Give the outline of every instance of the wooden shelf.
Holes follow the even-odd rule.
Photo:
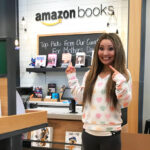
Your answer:
[[[26,68],[26,71],[29,72],[41,73],[52,72],[65,72],[66,68],[57,67],[55,68]],[[91,68],[87,67],[83,67],[79,68],[76,68],[77,71],[87,71]]]
[[[25,114],[17,115],[4,116],[0,117],[0,139],[8,138],[9,137],[23,133],[27,132],[40,128],[48,126],[47,119],[47,112],[45,111],[39,111],[35,110],[37,111],[27,111]]]
[[[57,102],[58,100],[57,99],[53,99],[43,98],[45,99],[39,98],[30,98],[29,101],[35,101],[48,102]]]

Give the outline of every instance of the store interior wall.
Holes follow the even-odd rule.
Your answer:
[[[65,73],[66,72],[47,72],[46,74],[36,73],[32,73],[26,72],[26,68],[29,67],[30,61],[31,63],[31,58],[37,56],[37,45],[38,47],[37,38],[38,35],[49,34],[67,33],[86,32],[84,33],[93,32],[99,32],[106,31],[107,26],[107,22],[110,16],[103,15],[96,17],[88,17],[72,19],[64,19],[61,24],[58,24],[54,26],[44,26],[39,22],[35,21],[35,14],[38,12],[48,12],[60,10],[65,10],[76,9],[77,10],[78,6],[83,9],[92,8],[96,7],[101,8],[102,3],[103,7],[113,5],[115,9],[118,25],[119,35],[122,39],[126,52],[127,56],[127,43],[128,21],[128,0],[101,0],[103,1],[95,0],[96,1],[90,0],[84,0],[80,1],[72,0],[61,0],[58,4],[57,0],[42,0],[44,1],[38,0],[19,0],[19,28],[20,50],[20,86],[25,87],[31,86],[36,87],[34,86],[39,86],[43,88],[46,95],[47,87],[48,83],[56,83],[57,85],[58,92],[62,85],[68,85],[67,79]],[[77,72],[77,77],[79,78],[79,82],[81,82],[84,74],[84,72]],[[22,20],[23,16],[25,20],[25,25],[22,24]],[[74,6],[71,4],[74,3]]]
[[[148,0],[146,2],[146,30],[145,34],[146,32],[145,49],[145,65],[144,80],[144,90],[143,105],[143,133],[144,131],[145,125],[145,121],[148,119],[150,119],[150,89],[149,91],[150,87],[150,68],[149,66],[150,62],[150,58],[149,60],[150,56],[150,26],[149,28],[150,24],[150,8],[149,10],[150,5],[150,1]]]

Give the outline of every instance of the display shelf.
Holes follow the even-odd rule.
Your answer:
[[[55,68],[26,68],[26,71],[29,72],[41,73],[52,72],[65,72],[66,68],[57,67]],[[77,71],[87,71],[91,68],[89,67],[83,67],[79,68],[76,68]]]
[[[43,147],[35,147],[31,146],[31,142],[43,143],[42,142],[44,141],[36,140],[32,140],[26,139],[22,141],[24,142],[28,142],[28,147],[26,146],[27,147],[23,146],[25,147],[24,150],[31,150],[32,147],[32,150],[34,149],[38,150],[37,149],[41,150],[45,150],[47,148]],[[46,141],[46,143],[58,145],[62,145],[64,148],[66,144],[67,145],[78,146],[78,149],[82,149],[82,144],[76,144],[63,142],[51,141]],[[64,149],[49,147],[48,150],[64,150]]]
[[[30,98],[29,101],[36,101],[49,102],[57,102],[58,100],[57,99],[53,99],[43,98]]]
[[[46,73],[46,68],[26,68],[26,71],[29,72],[42,73]]]
[[[121,132],[121,150],[149,150],[150,144],[150,135],[148,134],[133,133]],[[48,150],[62,150],[66,144],[69,145],[83,146],[80,144],[75,144],[65,143],[65,142],[61,140],[60,142],[56,141],[50,141],[46,143],[52,143],[53,145],[53,147],[52,148],[48,148]],[[41,147],[39,148],[35,147],[31,147],[31,143],[30,146],[29,146],[23,149],[26,150],[31,150],[31,148],[34,149],[44,150],[46,149]],[[42,142],[40,141],[31,140],[27,139],[28,140],[23,140],[28,142],[30,143],[34,141],[35,142]],[[65,138],[63,137],[62,137],[63,139]]]

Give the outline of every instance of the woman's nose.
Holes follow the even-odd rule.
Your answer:
[[[103,53],[103,55],[108,55],[108,50],[104,50]]]

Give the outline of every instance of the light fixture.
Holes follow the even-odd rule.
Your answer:
[[[14,44],[16,45],[14,46],[19,46],[19,41],[16,37]]]
[[[119,32],[117,27],[118,25],[117,24],[117,20],[114,10],[111,15],[110,13],[110,16],[107,23],[107,32],[111,33],[109,32],[113,33],[117,33],[118,35]]]
[[[15,39],[14,43],[15,47],[15,50],[19,50],[19,38],[18,31],[19,33],[18,29],[19,31],[18,26],[18,2],[19,1],[15,0],[15,21],[16,19],[15,24]]]

